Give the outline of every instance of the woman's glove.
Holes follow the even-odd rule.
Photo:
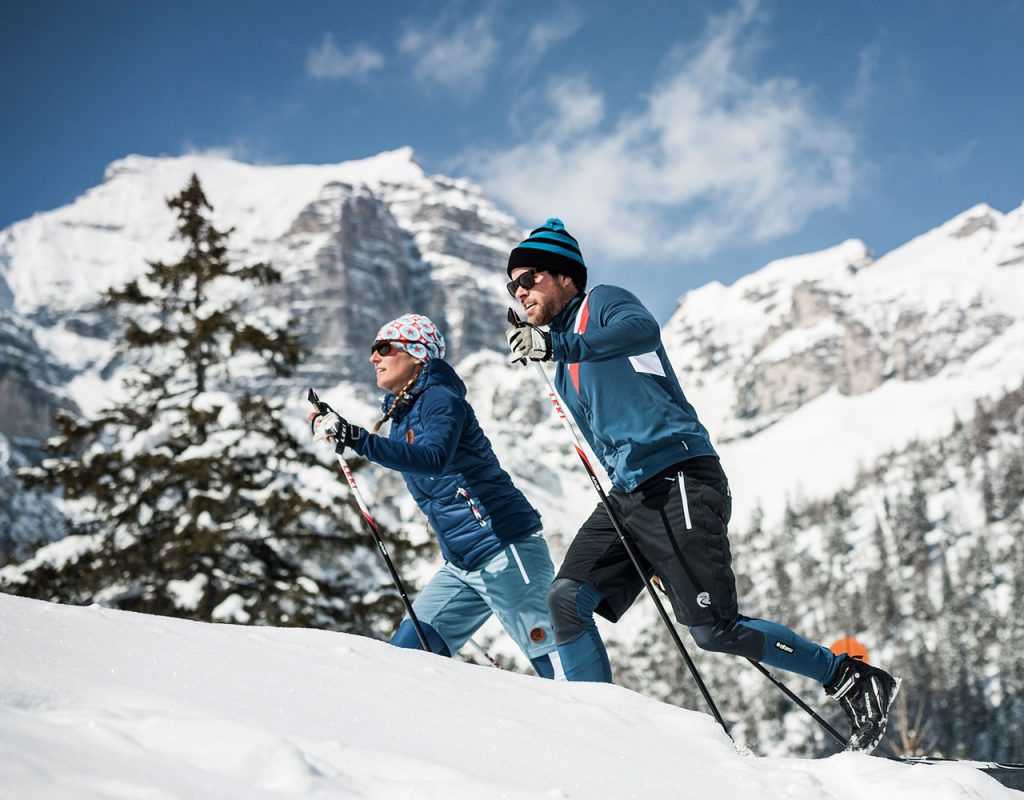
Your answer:
[[[336,452],[341,453],[346,447],[353,448],[360,438],[361,428],[350,423],[338,414],[327,404],[322,402],[323,413],[313,412],[309,416],[314,441],[333,444]]]

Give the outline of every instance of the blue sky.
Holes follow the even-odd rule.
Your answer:
[[[860,237],[879,255],[980,201],[1006,212],[1024,202],[1024,4],[1023,0],[858,2],[647,2],[634,9],[617,2],[263,2],[259,0],[3,2],[0,11],[0,177],[0,226],[67,202],[101,180],[105,164],[130,153],[158,155],[216,148],[253,163],[336,162],[410,145],[427,171],[470,177],[528,229],[557,214],[580,241],[595,281],[620,283],[636,290],[664,322],[681,292],[715,279],[728,283],[774,259]]]

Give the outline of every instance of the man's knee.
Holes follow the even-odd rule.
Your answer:
[[[759,659],[764,655],[764,637],[762,633],[743,624],[742,618],[731,619],[689,627],[692,638],[701,649],[712,652],[719,652]]]
[[[553,581],[547,593],[546,598],[557,642],[567,641],[582,632],[583,626],[577,605],[577,596],[581,583],[568,579],[560,578]]]
[[[569,641],[581,634],[588,625],[593,625],[593,613],[601,598],[600,594],[593,586],[565,578],[558,578],[552,582],[547,595],[547,602],[549,609],[557,643],[561,644]]]
[[[710,623],[706,624],[690,626],[689,629],[691,635],[696,644],[703,650],[714,652],[720,652],[722,648],[724,641],[722,634],[721,623]]]

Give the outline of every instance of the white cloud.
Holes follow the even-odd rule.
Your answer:
[[[350,78],[361,79],[383,66],[384,58],[379,52],[362,43],[358,43],[348,51],[340,50],[331,33],[326,33],[320,45],[310,49],[307,55],[306,67],[309,75],[319,79],[335,79]]]
[[[853,116],[865,114],[869,111],[875,90],[876,80],[880,71],[881,53],[881,46],[876,42],[863,49],[860,54],[859,65],[852,90],[846,100],[845,105],[847,113]]]
[[[940,175],[950,175],[960,170],[970,162],[978,145],[978,139],[971,139],[953,150],[945,152],[928,152],[925,162],[934,172]]]
[[[752,71],[753,56],[762,44],[757,38],[755,4],[746,1],[732,12],[714,20],[699,43],[677,53],[662,77],[644,96],[640,106],[625,109],[614,119],[606,119],[604,98],[581,78],[550,82],[541,111],[522,142],[513,147],[468,153],[461,164],[530,228],[552,214],[561,217],[586,250],[600,250],[612,257],[705,257],[731,244],[762,240],[798,231],[816,210],[844,205],[855,185],[855,142],[851,133],[836,120],[815,110],[810,89],[789,78],[760,78]]]
[[[451,25],[448,14],[443,15],[428,29],[409,29],[399,40],[399,50],[413,58],[415,78],[427,85],[438,85],[447,89],[477,90],[483,86],[488,71],[498,57],[499,43],[494,31],[497,22],[492,10],[485,10],[477,16]]]
[[[266,143],[246,136],[234,137],[230,142],[210,145],[200,145],[190,138],[183,141],[180,148],[180,155],[195,155],[219,159],[227,159],[244,163],[258,165],[265,165],[286,163],[286,158],[269,150]]]
[[[572,6],[566,6],[559,9],[555,14],[533,24],[528,29],[521,43],[517,63],[522,69],[531,67],[550,50],[576,33],[582,25],[583,19],[580,13]]]
[[[549,124],[552,135],[559,140],[567,140],[576,135],[592,129],[600,123],[604,117],[604,98],[590,87],[584,78],[569,78],[550,82],[544,91],[544,99],[551,111]]]

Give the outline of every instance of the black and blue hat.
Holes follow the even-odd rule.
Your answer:
[[[587,278],[587,269],[576,239],[567,232],[562,221],[557,218],[550,218],[540,227],[532,231],[528,238],[511,251],[508,261],[507,272],[510,278],[513,268],[527,268],[569,275],[580,290],[585,289]]]

